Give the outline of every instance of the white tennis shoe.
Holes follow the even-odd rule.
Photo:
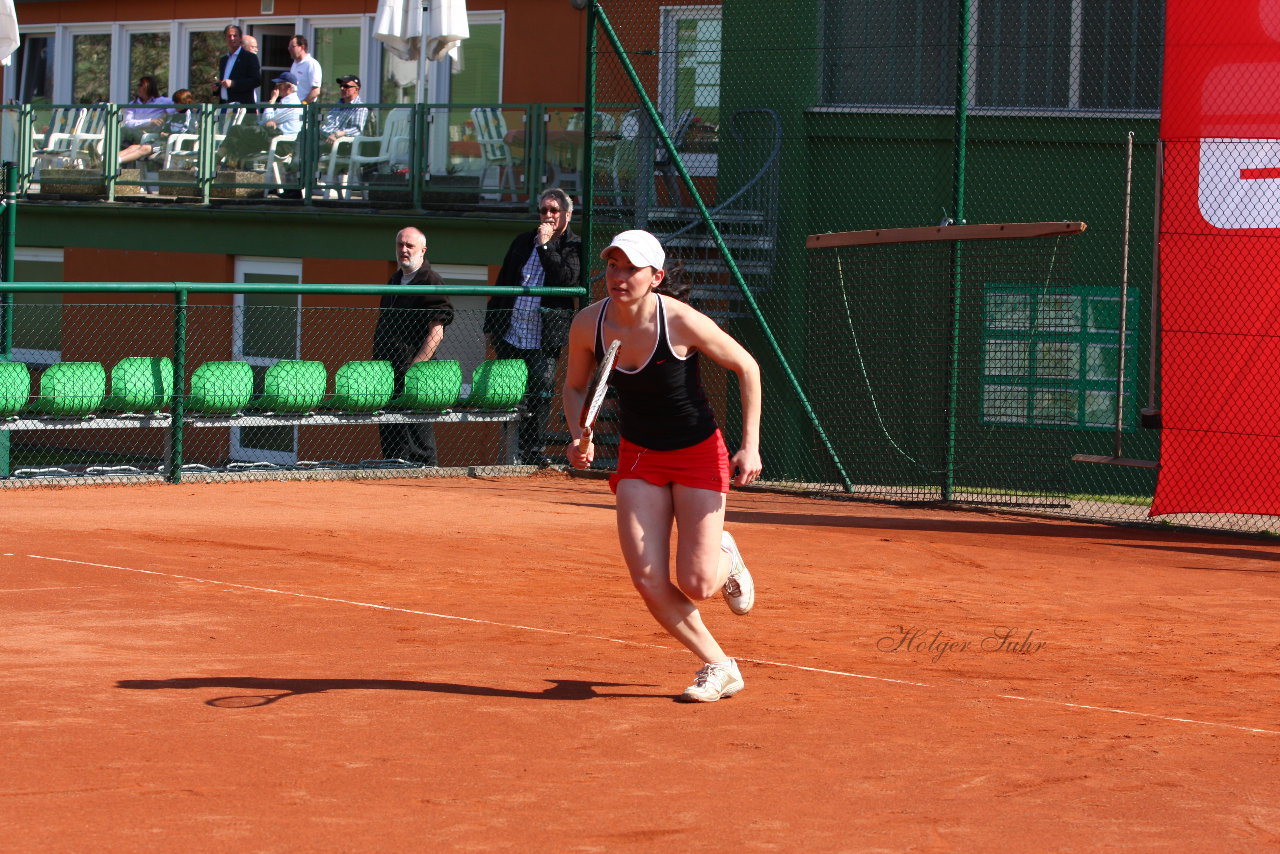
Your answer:
[[[722,532],[721,549],[729,555],[730,563],[730,570],[721,592],[730,609],[737,615],[745,615],[753,608],[755,597],[755,588],[753,578],[748,570],[732,535],[727,530]]]
[[[680,695],[679,700],[685,702],[713,702],[725,697],[730,697],[742,690],[746,686],[735,659],[728,659],[723,662],[707,663],[696,673],[695,682]]]

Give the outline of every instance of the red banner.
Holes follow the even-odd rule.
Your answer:
[[[1167,0],[1161,131],[1165,155],[1160,236],[1162,440],[1160,473],[1151,515],[1217,512],[1280,515],[1280,3],[1275,0],[1224,0],[1210,5],[1199,0]]]

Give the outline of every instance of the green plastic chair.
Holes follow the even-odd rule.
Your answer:
[[[334,394],[324,402],[324,408],[328,409],[355,412],[373,412],[385,409],[394,394],[394,372],[390,361],[355,360],[347,362],[339,367],[334,376]]]
[[[30,396],[31,386],[29,369],[24,362],[16,362],[0,361],[0,417],[7,417],[17,415],[25,409]]]
[[[155,412],[169,405],[173,390],[173,366],[170,357],[135,356],[122,358],[111,371],[110,393],[102,405],[104,410],[123,412]]]
[[[327,378],[327,372],[322,362],[307,360],[280,360],[269,367],[263,381],[263,394],[249,404],[249,409],[266,412],[295,413],[311,412],[319,408],[325,397]]]
[[[186,411],[209,414],[231,414],[243,410],[253,397],[253,372],[249,363],[232,361],[209,361],[201,364],[192,375],[190,382],[190,392],[186,400]]]
[[[41,375],[39,385],[39,396],[31,403],[31,410],[38,414],[62,417],[72,417],[88,415],[101,407],[106,395],[106,371],[100,362],[60,362],[49,366]]]
[[[461,369],[458,361],[436,360],[418,362],[410,366],[405,375],[403,392],[387,408],[414,411],[444,411],[456,405],[461,391]]]
[[[469,408],[491,410],[510,410],[515,408],[523,398],[526,389],[528,372],[525,362],[519,359],[487,360],[478,365],[473,373],[470,393],[462,403]]]

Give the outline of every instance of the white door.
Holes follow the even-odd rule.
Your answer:
[[[297,359],[300,355],[301,325],[301,295],[277,293],[234,294],[232,359],[249,363],[253,368],[256,394],[261,392],[263,377],[270,366],[283,359]],[[285,465],[297,463],[297,428],[293,426],[279,427],[250,426],[231,428],[231,458],[236,461],[267,462]],[[298,284],[301,280],[301,260],[237,258],[236,263],[236,283],[279,283]]]

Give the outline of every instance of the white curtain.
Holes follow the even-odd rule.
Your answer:
[[[427,60],[438,61],[448,56],[456,64],[458,60],[458,48],[462,40],[469,38],[469,29],[465,0],[431,0],[429,14],[428,36],[426,44]]]
[[[418,58],[423,26],[422,0],[380,0],[375,16],[374,37],[383,43],[385,47],[401,59],[413,60]],[[465,0],[429,0],[426,46],[426,58],[430,61],[438,61],[448,56],[458,62],[458,45],[469,36],[466,5]]]
[[[421,38],[422,13],[420,0],[379,0],[375,18],[374,37],[383,43],[386,49],[402,60],[414,60],[418,58],[418,48]]]
[[[14,4],[14,0],[0,0],[0,63],[6,66],[10,64],[12,54],[18,47],[20,43],[17,18]]]

